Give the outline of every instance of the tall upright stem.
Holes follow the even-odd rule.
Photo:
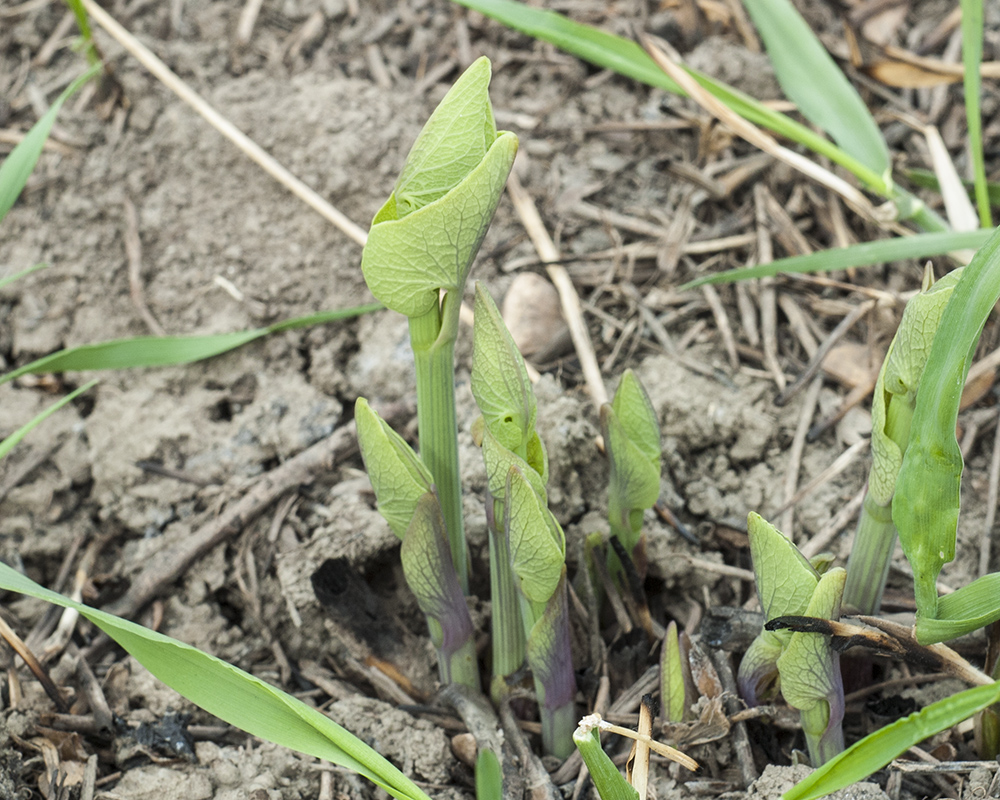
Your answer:
[[[454,389],[454,349],[457,330],[457,304],[448,292],[440,310],[436,308],[424,316],[409,318],[411,344],[415,358],[420,456],[433,475],[447,531],[452,558],[463,592],[468,593],[469,570],[463,522]]]

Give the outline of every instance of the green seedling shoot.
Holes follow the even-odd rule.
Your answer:
[[[476,284],[474,342],[471,388],[482,416],[477,423],[476,439],[481,441],[489,478],[486,503],[490,555],[493,653],[493,697],[498,703],[506,692],[507,679],[523,667],[526,654],[526,639],[520,611],[520,602],[512,570],[509,543],[504,533],[504,504],[508,471],[515,466],[533,482],[537,491],[544,497],[547,474],[547,459],[545,449],[535,429],[537,405],[524,362],[489,293]]]
[[[942,314],[963,271],[959,268],[935,283],[929,270],[925,276],[923,290],[908,302],[898,329],[890,345],[875,387],[872,409],[872,465],[854,544],[848,563],[843,604],[860,614],[877,614],[896,540],[896,529],[892,519],[892,503],[897,479],[909,438],[919,385]]]
[[[661,456],[659,422],[648,396],[634,373],[627,369],[622,377],[612,402],[603,405],[600,412],[600,422],[610,467],[609,500],[609,517],[610,535],[618,538],[642,573],[645,560],[641,545],[643,513],[657,502],[660,489]],[[621,570],[619,559],[612,548],[608,548],[608,565],[610,574],[615,577]]]
[[[405,577],[427,619],[432,641],[438,651],[440,673],[443,683],[454,682],[477,688],[479,683],[472,623],[451,557],[439,502],[433,490],[433,480],[429,470],[404,440],[377,415],[362,397],[356,402],[355,415],[361,452],[376,495],[379,511],[402,541],[401,558]]]
[[[921,644],[939,642],[968,633],[1000,618],[1000,572],[986,575],[939,600],[935,583],[944,564],[954,559],[960,501],[960,488],[963,460],[955,432],[961,394],[978,339],[988,316],[1000,296],[1000,231],[980,249],[955,286],[933,340],[917,394],[908,444],[900,467],[891,514],[898,531],[902,548],[913,570],[917,612],[915,634]]]
[[[542,724],[543,744],[545,751],[565,758],[572,750],[572,734],[576,719],[574,706],[575,684],[571,662],[565,558],[565,535],[546,505],[547,458],[544,447],[535,429],[536,403],[523,360],[491,297],[481,286],[476,285],[474,347],[471,389],[483,416],[476,429],[481,438],[488,480],[487,513],[490,540],[494,646],[494,695],[503,694],[505,681],[527,660],[534,677]]]
[[[664,720],[669,723],[679,723],[683,721],[691,703],[688,695],[689,671],[688,661],[680,639],[684,634],[679,634],[676,622],[672,620],[667,627],[662,646],[660,679],[662,715]]]
[[[517,150],[517,136],[496,129],[488,94],[491,71],[489,60],[481,57],[469,67],[445,96],[418,136],[390,197],[375,216],[362,259],[364,277],[373,295],[391,309],[408,316],[416,369],[418,416],[421,457],[431,472],[439,496],[453,560],[463,591],[468,591],[468,563],[462,518],[454,392],[454,347],[458,331],[459,311],[467,275],[496,209]]]
[[[833,652],[828,639],[818,634],[769,629],[765,627],[748,649],[740,666],[738,678],[741,693],[748,704],[755,705],[780,691],[788,703],[799,710],[811,759],[817,767],[843,750],[842,720],[844,713],[844,700],[838,654]],[[839,617],[845,574],[842,568],[832,569],[821,576],[784,535],[757,514],[749,513],[748,524],[751,553],[759,598],[767,621],[786,616],[816,616],[835,619]]]

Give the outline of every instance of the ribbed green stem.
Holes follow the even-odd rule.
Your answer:
[[[515,585],[511,567],[509,549],[503,535],[490,527],[489,539],[491,593],[493,667],[493,681],[491,685],[491,696],[495,703],[500,703],[506,687],[506,678],[513,674],[523,666],[525,658],[525,632],[521,618],[519,594]],[[488,497],[486,502],[494,502]]]
[[[574,702],[569,702],[555,709],[550,710],[540,703],[540,718],[542,729],[543,752],[565,760],[573,751],[573,733],[577,726],[578,718]]]
[[[830,715],[829,705],[825,703],[818,703],[810,709],[800,711],[800,718],[806,738],[811,761],[814,767],[818,767],[841,753],[844,748],[843,735],[839,724],[834,731],[827,731]]]
[[[878,612],[897,538],[896,528],[892,520],[891,506],[880,506],[868,492],[865,497],[857,530],[847,565],[847,575],[842,604],[853,613],[872,615]]]
[[[474,636],[470,636],[444,663],[444,656],[439,652],[439,665],[442,677],[445,682],[460,684],[471,687],[477,691],[480,691],[480,677],[478,667]]]
[[[412,317],[409,321],[410,337],[415,359],[420,456],[433,475],[443,514],[453,561],[463,592],[468,593],[469,569],[463,522],[454,391],[454,349],[457,326],[457,307],[448,294],[442,312],[436,309],[421,317]]]

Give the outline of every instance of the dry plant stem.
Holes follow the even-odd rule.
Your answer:
[[[722,339],[731,368],[735,371],[739,369],[739,362],[736,350],[736,345],[729,319],[718,293],[714,286],[706,285],[701,287],[704,296],[709,306]]]
[[[996,510],[998,499],[998,487],[1000,487],[1000,416],[998,416],[998,422],[995,436],[990,468],[986,519],[980,544],[979,563],[979,575],[986,575],[989,571],[989,565],[991,550],[991,541],[996,514]]]
[[[261,8],[263,0],[247,0],[240,14],[235,36],[237,45],[244,47],[250,43],[255,25]]]
[[[273,178],[362,247],[368,239],[365,231],[296,177],[216,110],[177,76],[156,56],[136,39],[93,0],[80,0],[91,18],[156,77],[221,133],[240,148],[245,154]]]
[[[807,436],[807,440],[811,442],[815,441],[824,433],[839,422],[849,410],[856,406],[872,393],[877,382],[878,371],[872,370],[865,381],[852,388],[844,398],[835,412],[828,417],[819,421],[812,426]]]
[[[548,264],[547,272],[559,294],[563,313],[582,369],[591,400],[598,409],[608,401],[608,395],[581,310],[579,296],[565,267],[554,263],[560,260],[561,256],[544,226],[533,201],[518,179],[516,171],[512,171],[508,179],[507,188],[516,210],[542,262]]]
[[[41,684],[49,698],[53,701],[59,711],[67,714],[69,710],[58,689],[34,655],[24,644],[20,637],[7,625],[2,616],[0,616],[0,639],[5,640],[12,650],[20,656],[35,677]]]
[[[84,694],[90,707],[91,713],[99,732],[106,735],[114,731],[113,716],[100,683],[75,643],[70,642],[67,651],[71,657],[76,658],[76,674]]]
[[[238,501],[230,505],[222,514],[197,530],[182,542],[159,554],[133,580],[128,592],[106,610],[121,617],[131,617],[185,573],[190,566],[217,545],[237,534],[261,512],[288,490],[311,482],[337,462],[355,452],[357,448],[355,427],[353,422],[338,429],[330,436],[307,449],[265,475]],[[386,409],[382,417],[390,424],[397,422],[402,415],[402,408]]]
[[[135,206],[130,199],[124,198],[123,207],[126,227],[124,235],[124,243],[127,257],[130,294],[131,299],[140,317],[154,336],[164,336],[165,332],[150,310],[145,300],[141,277],[141,242],[138,226],[138,218]]]
[[[649,36],[642,34],[638,37],[641,44],[661,69],[685,91],[694,101],[737,134],[764,152],[785,163],[841,196],[849,206],[869,221],[878,224],[879,220],[874,206],[861,192],[831,172],[797,153],[779,144],[775,139],[735,113],[701,87],[678,63],[680,57],[675,53],[669,54]]]
[[[811,421],[813,417],[823,383],[822,376],[813,379],[806,394],[803,407],[797,428],[789,451],[788,466],[786,472],[784,489],[786,502],[795,496],[801,459]],[[792,538],[792,528],[794,521],[794,510],[790,508],[783,514],[779,528],[787,537]]]
[[[876,300],[867,300],[857,306],[837,324],[834,329],[813,354],[807,367],[795,382],[780,393],[774,402],[779,406],[783,405],[802,389],[807,381],[818,372],[822,365],[823,360],[833,347],[853,326],[857,322],[876,306]]]
[[[854,462],[856,458],[868,448],[870,443],[870,439],[861,439],[838,456],[833,463],[796,492],[794,496],[789,499],[773,512],[773,516],[778,516],[797,504],[814,491],[844,471]]]
[[[848,503],[844,504],[831,521],[813,537],[800,548],[800,552],[808,559],[824,551],[833,540],[854,518],[862,507],[867,488],[863,487]]]
[[[744,721],[732,721],[732,739],[745,789],[749,787],[758,777],[746,724]],[[740,711],[736,681],[728,655],[721,650],[713,649],[710,654],[725,692],[724,709],[730,717]]]

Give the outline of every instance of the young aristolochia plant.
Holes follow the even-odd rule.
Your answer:
[[[507,680],[527,660],[534,677],[542,724],[543,746],[547,752],[565,758],[572,750],[572,735],[576,720],[573,700],[576,690],[571,658],[566,577],[564,533],[546,505],[547,456],[535,429],[536,403],[524,362],[491,297],[479,284],[476,288],[472,390],[483,416],[476,430],[482,437],[483,455],[488,478],[487,516],[490,540],[494,667],[493,696],[504,694]]]
[[[454,352],[463,290],[469,270],[496,209],[519,144],[515,134],[497,131],[487,92],[491,73],[489,59],[480,58],[462,75],[440,103],[417,138],[390,197],[375,216],[362,259],[363,274],[372,294],[389,308],[408,316],[416,367],[418,415],[421,457],[431,473],[441,504],[453,562],[463,591],[468,591],[468,562],[462,519],[454,393]]]
[[[844,599],[844,605],[862,614],[877,614],[896,540],[896,529],[892,519],[892,505],[897,479],[909,438],[920,380],[945,307],[962,273],[959,268],[933,284],[932,272],[926,272],[923,290],[908,302],[898,329],[889,347],[874,390],[872,410],[872,462],[867,489],[855,539],[848,563]]]
[[[749,704],[754,705],[779,689],[787,702],[799,711],[813,765],[818,766],[842,751],[844,742],[841,725],[844,713],[844,699],[838,655],[833,651],[828,639],[818,634],[764,629],[754,641],[741,662],[738,679],[741,692]],[[835,619],[839,617],[845,574],[842,568],[831,569],[821,576],[784,535],[758,515],[752,512],[747,519],[750,545],[759,598],[767,621],[783,616],[802,615]]]
[[[610,535],[619,539],[635,563],[644,571],[645,555],[641,546],[643,513],[657,502],[660,489],[661,457],[659,421],[646,392],[632,371],[625,370],[611,404],[602,405],[600,416],[601,427],[610,466],[609,509]],[[608,549],[609,574],[616,576],[622,568],[613,547]]]

